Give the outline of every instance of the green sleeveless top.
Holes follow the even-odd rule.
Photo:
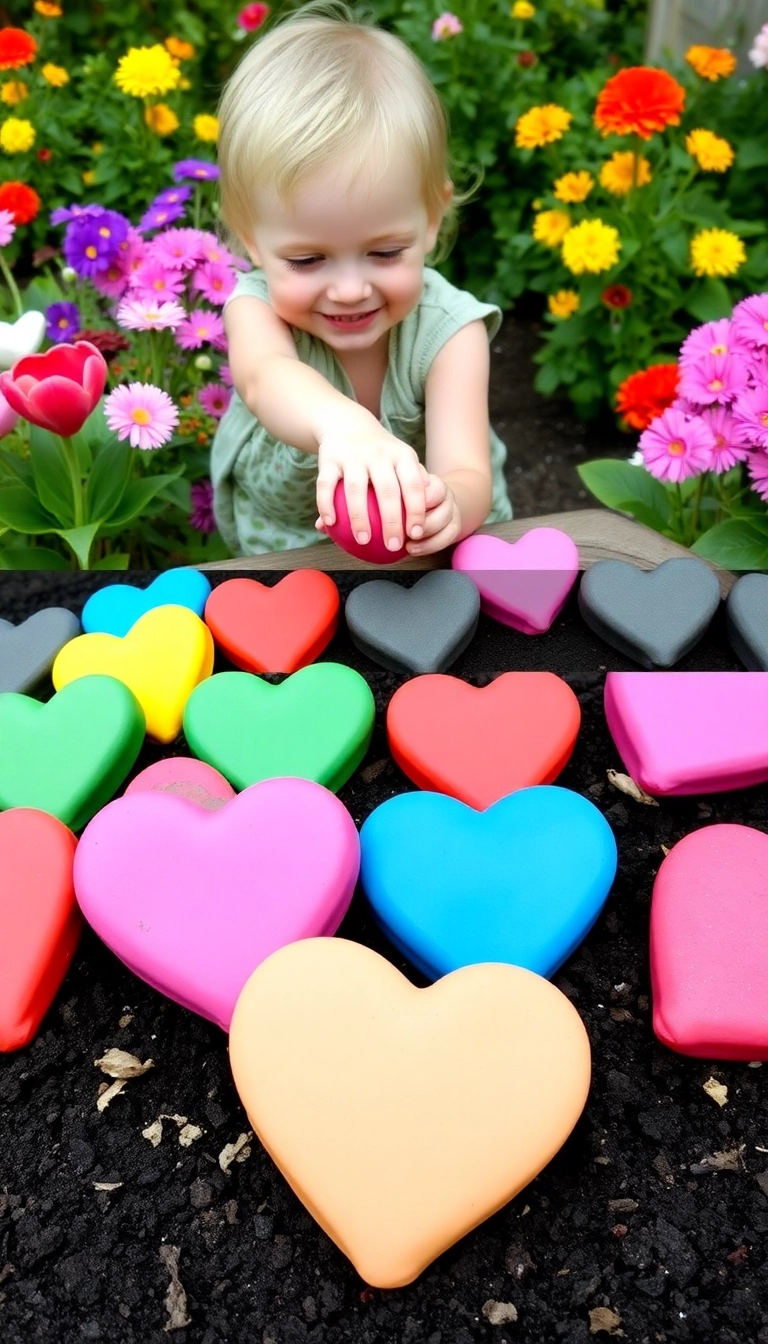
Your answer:
[[[286,444],[269,433],[251,413],[235,391],[213,439],[211,459],[215,519],[225,541],[235,556],[283,550],[314,544],[326,536],[315,529],[317,456]],[[389,361],[381,395],[380,422],[394,436],[411,446],[425,463],[425,380],[434,357],[451,336],[471,321],[483,318],[491,341],[501,327],[502,313],[497,306],[477,301],[469,292],[457,289],[432,268],[425,268],[423,292],[416,308],[389,332]],[[353,385],[330,347],[319,338],[291,327],[299,359],[321,373],[333,387],[356,401]],[[513,516],[503,471],[507,448],[491,428],[490,451],[493,476],[493,499],[487,522],[505,521]],[[228,303],[241,296],[252,296],[269,301],[267,283],[262,269],[241,274]]]

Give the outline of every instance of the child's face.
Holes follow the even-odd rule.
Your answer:
[[[254,263],[265,271],[272,308],[286,322],[319,338],[341,354],[353,354],[383,346],[388,331],[414,309],[422,292],[424,259],[435,243],[440,220],[429,221],[414,166],[406,164],[391,167],[372,188],[365,173],[353,180],[341,170],[312,179],[300,188],[290,206],[282,203],[274,192],[258,191],[255,200],[256,224],[247,246]],[[335,322],[333,318],[372,313],[357,325]],[[446,184],[446,205],[451,194]]]

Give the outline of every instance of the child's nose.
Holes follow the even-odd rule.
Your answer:
[[[328,288],[328,296],[331,301],[342,303],[354,303],[371,296],[372,288],[360,269],[349,267],[335,275],[330,281]]]

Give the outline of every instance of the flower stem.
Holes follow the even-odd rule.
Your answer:
[[[1,251],[0,252],[0,268],[11,292],[18,319],[23,315],[23,309],[21,297],[17,285]]]
[[[84,518],[82,483],[75,447],[71,437],[62,435],[61,440],[65,453],[73,490],[74,516],[74,526],[79,527],[83,524]]]

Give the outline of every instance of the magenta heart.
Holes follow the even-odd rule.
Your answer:
[[[482,611],[496,620],[531,635],[546,632],[562,608],[579,572],[579,551],[570,536],[557,528],[533,528],[512,544],[494,536],[476,534],[462,540],[453,551],[452,567],[466,574],[475,584],[480,594]]]
[[[610,672],[605,679],[604,706],[608,726],[628,774],[650,794],[681,795],[730,790],[750,786],[768,780],[768,672],[717,672],[645,671],[641,672]]]
[[[342,480],[337,484],[334,495],[335,523],[327,529],[328,535],[343,549],[356,558],[376,564],[391,564],[408,557],[408,553],[404,546],[394,551],[388,550],[383,539],[381,516],[375,492],[372,486],[368,487],[367,507],[370,524],[370,541],[363,545],[356,541],[351,525]],[[405,536],[405,510],[403,506],[402,513],[402,535]]]
[[[359,868],[359,839],[351,816],[331,791],[309,780],[281,776],[252,785],[218,810],[208,812],[190,800],[156,790],[133,793],[108,804],[87,826],[78,845],[74,874],[75,892],[83,914],[104,942],[140,977],[172,999],[228,1029],[237,997],[253,970],[275,950],[294,940],[335,933],[351,900]]]
[[[663,1043],[682,1054],[712,1059],[759,1060],[768,1059],[768,835],[747,826],[722,823],[699,830],[679,840],[661,864],[654,886],[651,913],[650,941],[654,1032]]]

